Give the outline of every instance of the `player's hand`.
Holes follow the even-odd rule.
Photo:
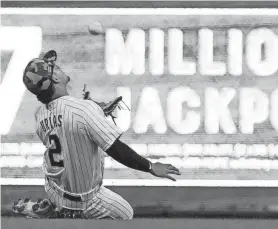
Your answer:
[[[178,169],[170,164],[164,164],[157,162],[159,163],[152,163],[152,168],[150,172],[153,175],[157,177],[166,178],[167,178],[173,181],[175,181],[177,180],[168,174],[180,175],[180,173]]]

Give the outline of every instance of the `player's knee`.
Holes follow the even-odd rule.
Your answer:
[[[129,220],[133,219],[134,214],[134,210],[133,209],[130,205],[129,203],[127,209],[128,210],[128,214],[126,215],[128,215],[127,220]]]
[[[122,201],[121,209],[118,209],[118,216],[117,214],[116,219],[129,220],[133,219],[134,212],[133,209],[130,204],[126,201],[124,201],[123,203]]]

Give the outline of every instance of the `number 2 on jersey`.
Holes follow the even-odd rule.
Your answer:
[[[51,145],[53,140],[54,141],[56,148],[54,149],[49,149],[49,157],[51,165],[51,166],[64,167],[64,163],[63,160],[61,160],[55,161],[54,157],[54,153],[55,154],[61,155],[62,151],[61,153],[62,148],[61,150],[61,145],[58,137],[56,136],[58,135],[50,135],[49,138],[49,142]]]

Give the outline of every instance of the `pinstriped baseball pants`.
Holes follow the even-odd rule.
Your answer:
[[[82,209],[85,216],[90,219],[101,219],[105,218],[118,219],[128,220],[133,218],[133,210],[129,203],[116,193],[103,186],[100,186],[99,190],[94,194],[92,198],[85,201],[79,202],[67,199],[61,196],[51,187],[50,187],[48,182],[46,180],[45,189],[47,194],[50,201],[57,207],[64,207],[70,209]]]

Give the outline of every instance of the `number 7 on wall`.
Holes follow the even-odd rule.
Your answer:
[[[0,48],[1,52],[6,51],[13,52],[13,54],[8,65],[5,75],[0,86],[0,135],[8,134],[15,118],[23,97],[26,89],[23,83],[22,76],[23,78],[23,72],[26,66],[31,59],[39,56],[42,46],[42,29],[37,26],[28,27],[18,26],[1,26],[0,31]],[[3,58],[3,55],[0,57]]]

